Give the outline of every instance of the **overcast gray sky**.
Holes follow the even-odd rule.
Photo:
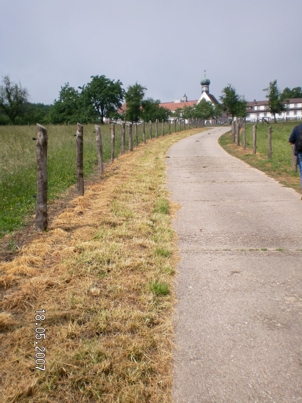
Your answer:
[[[181,98],[185,92],[190,101],[200,97],[200,82],[206,69],[207,76],[211,81],[210,92],[218,98],[226,84],[232,84],[240,95],[245,96],[246,100],[265,99],[263,89],[267,87],[270,81],[277,79],[279,88],[302,86],[302,0],[294,0],[114,0],[0,0],[0,76],[9,75],[12,81],[19,82],[29,90],[31,102],[52,103],[58,96],[61,87],[68,81],[73,88],[88,83],[92,75],[103,75],[115,80],[120,79],[125,89],[136,82],[148,88],[146,95],[164,102]]]

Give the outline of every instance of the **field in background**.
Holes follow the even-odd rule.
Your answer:
[[[36,126],[0,126],[0,195],[0,237],[23,224],[28,214],[34,211],[36,190],[36,142],[32,140],[36,135]],[[76,182],[76,140],[74,136],[76,132],[76,125],[50,125],[46,127],[48,131],[48,199],[53,200],[69,187]],[[94,125],[84,125],[84,178],[94,171],[97,164],[97,156]],[[102,125],[101,129],[103,144],[104,162],[108,161],[110,157],[110,125]],[[115,156],[120,153],[121,145],[121,126],[116,124]],[[138,125],[139,142],[142,142],[142,125]],[[128,131],[126,126],[126,151],[128,148]],[[149,139],[149,125],[146,123],[146,135]],[[133,126],[133,146],[135,146],[135,131]],[[159,123],[158,131],[160,135],[162,131],[161,123]],[[155,124],[152,125],[153,137],[155,134]],[[165,134],[169,131],[167,122],[165,128]],[[171,132],[175,127],[171,125]]]
[[[261,170],[278,180],[284,185],[291,187],[297,190],[300,188],[299,175],[299,167],[296,173],[292,168],[292,146],[287,142],[292,130],[300,122],[284,122],[282,123],[270,123],[269,125],[265,123],[258,123],[257,128],[257,153],[253,155],[252,150],[253,145],[252,136],[252,129],[253,125],[249,124],[246,127],[247,145],[247,149],[243,150],[241,145],[238,146],[233,143],[230,132],[224,135],[219,139],[220,145],[233,155],[243,160],[256,168]],[[270,125],[272,128],[272,159],[267,159],[267,132]]]

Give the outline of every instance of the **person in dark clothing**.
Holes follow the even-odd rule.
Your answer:
[[[300,175],[300,190],[302,195],[302,145],[302,122],[301,124],[295,127],[294,128],[289,138],[289,143],[293,145],[294,145],[294,154],[296,155],[297,159],[297,165],[299,165]]]

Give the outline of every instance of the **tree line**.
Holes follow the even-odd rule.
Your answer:
[[[91,76],[91,81],[85,85],[74,88],[68,83],[61,87],[58,97],[51,106],[40,103],[29,103],[29,91],[20,84],[13,83],[8,76],[4,76],[0,90],[0,124],[34,124],[38,122],[42,124],[51,123],[55,124],[78,123],[103,123],[105,119],[112,121],[119,119],[132,122],[145,121],[167,121],[171,116],[171,111],[161,106],[160,101],[150,98],[144,99],[147,88],[137,83],[130,85],[125,91],[120,80],[112,80],[102,74],[101,76]],[[247,103],[244,96],[240,96],[232,85],[228,84],[222,91],[219,104],[215,105],[205,100],[193,106],[185,106],[174,111],[173,117],[180,119],[218,119],[223,115],[232,119],[236,117],[247,117]],[[287,87],[281,92],[277,86],[277,80],[273,80],[265,90],[269,108],[276,122],[276,114],[286,110],[286,105],[290,98],[302,98],[302,87],[296,87],[292,89]]]

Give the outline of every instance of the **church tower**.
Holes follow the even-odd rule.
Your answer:
[[[206,77],[206,70],[204,70],[204,77],[201,81],[200,83],[201,85],[201,95],[197,103],[198,104],[203,100],[208,101],[206,102],[211,102],[213,106],[218,104],[218,102],[214,95],[210,94],[209,89],[210,84],[210,80]]]
[[[209,93],[209,90],[210,80],[206,78],[206,69],[204,72],[204,77],[200,84],[201,84],[201,90],[202,94],[204,92]]]

